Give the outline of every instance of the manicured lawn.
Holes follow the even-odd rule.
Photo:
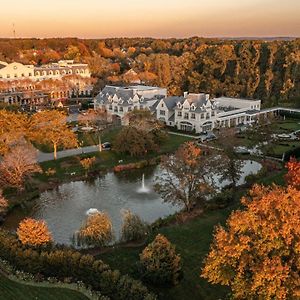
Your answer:
[[[170,241],[176,245],[176,249],[181,256],[183,264],[184,277],[181,283],[176,287],[161,289],[154,289],[161,299],[176,300],[209,299],[213,300],[218,299],[224,299],[228,292],[227,288],[221,286],[209,284],[206,280],[200,278],[200,272],[203,260],[208,252],[213,235],[214,226],[220,223],[223,224],[227,218],[232,208],[209,212],[185,224],[164,227],[153,233],[149,239],[150,242],[157,233],[161,233],[167,237]],[[125,274],[132,271],[135,263],[139,258],[139,254],[144,247],[131,249],[129,248],[117,248],[112,252],[103,254],[98,256],[114,268],[118,269]]]
[[[78,292],[67,289],[60,288],[42,287],[33,286],[22,284],[12,281],[1,275],[0,276],[0,300],[51,300],[87,300],[88,298],[84,295]]]
[[[285,119],[287,120],[279,121],[275,121],[270,125],[274,133],[290,133],[300,129],[300,119]]]
[[[111,168],[119,163],[121,159],[123,164],[124,164],[152,158],[158,155],[155,153],[150,153],[149,155],[142,157],[132,157],[128,155],[123,154],[119,154],[113,151],[102,151],[101,153],[97,152],[86,154],[79,155],[81,157],[96,157],[96,162],[92,168],[92,170],[95,170]],[[54,169],[56,170],[55,178],[62,179],[66,177],[66,176],[70,177],[69,173],[70,174],[74,172],[76,173],[76,175],[84,173],[79,161],[79,156],[70,157],[59,159],[55,161],[50,161],[41,163],[43,170]],[[158,154],[170,153],[175,151],[181,144],[187,141],[191,140],[191,138],[174,135],[169,135],[167,140],[165,142],[161,147]],[[103,134],[102,141],[112,141],[114,137],[118,132],[117,130],[113,130]],[[37,177],[45,181],[49,179],[45,174],[38,174]]]

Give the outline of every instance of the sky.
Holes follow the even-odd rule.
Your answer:
[[[69,37],[92,38],[119,37],[153,37],[160,38],[175,37],[175,38],[196,36],[207,37],[257,37],[300,36],[300,0],[146,0],[16,0],[0,0],[1,13],[0,24],[0,37],[13,37],[13,23],[15,28],[16,37]]]

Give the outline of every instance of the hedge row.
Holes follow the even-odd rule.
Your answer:
[[[15,236],[7,232],[0,231],[0,257],[6,260],[20,270],[33,274],[39,274],[45,277],[55,277],[62,281],[67,279],[71,282],[81,281],[95,290],[100,291],[102,295],[108,296],[112,299],[129,300],[140,300],[144,299],[148,300],[152,300],[156,299],[140,281],[134,280],[127,275],[121,275],[119,271],[110,269],[108,265],[90,255],[84,255],[79,252],[69,248],[64,247],[54,247],[42,250],[25,247],[19,242]]]

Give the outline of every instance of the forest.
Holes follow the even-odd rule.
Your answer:
[[[56,38],[46,39],[0,39],[0,60],[8,62],[16,61],[27,64],[43,64],[57,61],[61,59],[73,59],[77,61],[88,63],[92,73],[98,80],[95,88],[95,92],[108,83],[128,83],[138,80],[146,84],[156,85],[168,88],[169,95],[181,95],[184,91],[209,93],[213,96],[256,98],[263,100],[263,106],[283,105],[287,106],[300,107],[300,39],[288,40],[226,40],[194,37],[186,39],[119,38],[101,39]]]

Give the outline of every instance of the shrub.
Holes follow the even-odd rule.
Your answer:
[[[47,225],[45,221],[41,221],[29,218],[27,218],[20,222],[20,223],[17,230],[17,234],[19,239],[23,245],[37,246],[44,246],[52,242],[52,236],[48,229]]]
[[[175,247],[169,242],[167,238],[160,234],[158,234],[153,242],[148,245],[142,252],[140,255],[140,270],[142,278],[155,284],[170,284],[175,285],[179,283],[182,274],[181,265],[181,259],[179,255],[175,251]]]
[[[65,279],[69,282],[76,282],[81,281],[93,289],[101,292],[101,294],[107,296],[112,299],[121,300],[129,299],[138,300],[153,300],[157,298],[148,291],[146,287],[139,281],[133,279],[128,276],[122,276],[118,270],[111,270],[109,266],[89,255],[84,255],[72,249],[62,246],[54,246],[45,250],[39,251],[21,243],[15,236],[0,229],[0,258],[7,260],[11,264],[15,267],[23,271],[33,274],[39,274],[45,278],[53,277],[53,280],[59,280],[64,281]]]
[[[123,223],[121,231],[121,237],[122,241],[126,242],[135,241],[143,239],[147,235],[148,231],[148,225],[144,222],[143,222],[139,216],[134,214],[129,210],[124,210],[122,213],[123,219]]]

